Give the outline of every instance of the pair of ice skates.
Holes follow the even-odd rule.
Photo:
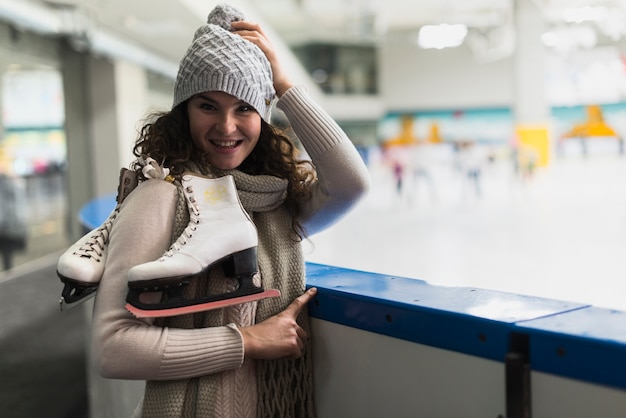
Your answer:
[[[181,179],[191,221],[177,240],[159,259],[133,267],[128,274],[127,310],[137,317],[163,317],[204,311],[281,295],[277,289],[265,290],[253,283],[254,276],[258,274],[257,255],[258,238],[256,228],[240,203],[233,177],[229,175],[218,178],[209,178],[186,174]],[[128,193],[123,187],[125,176],[122,172],[116,207],[106,221],[98,228],[85,235],[62,255],[57,266],[57,273],[65,285],[62,292],[61,307],[75,305],[94,295],[103,272],[110,229],[120,209],[121,203]],[[232,292],[192,299],[185,297],[185,291],[194,278],[217,264],[221,264],[227,276],[238,279],[239,287]],[[137,184],[130,181],[128,189],[133,188]],[[159,299],[153,301],[155,292]]]

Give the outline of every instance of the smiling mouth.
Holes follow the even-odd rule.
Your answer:
[[[216,147],[222,149],[233,149],[240,145],[243,141],[239,140],[220,141],[218,140],[211,140],[210,142]]]

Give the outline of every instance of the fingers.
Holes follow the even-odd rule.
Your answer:
[[[296,334],[295,339],[296,346],[293,347],[291,355],[288,357],[295,359],[300,358],[303,354],[305,349],[306,343],[309,337],[305,330],[294,322]]]
[[[235,21],[231,22],[231,25],[234,30],[237,31],[243,30],[254,31],[258,32],[264,35],[263,31],[260,25],[259,24],[248,21],[243,20],[241,21]]]
[[[259,47],[267,57],[271,64],[274,70],[275,63],[274,62],[276,59],[273,45],[268,38],[260,26],[260,25],[251,22],[243,21],[236,22],[232,22],[231,24],[236,34],[249,41]]]
[[[312,300],[317,293],[317,288],[311,288],[293,301],[284,311],[257,324],[247,327],[240,328],[243,337],[245,355],[251,358],[264,359],[272,359],[284,357],[293,359],[301,357],[305,349],[306,343],[309,337],[306,331],[297,323],[296,319],[306,304]]]
[[[236,33],[246,39],[254,43],[262,49],[269,42],[267,38],[260,25],[251,22],[245,21],[238,21],[230,23]]]
[[[270,63],[273,75],[273,81],[277,96],[280,97],[293,86],[293,83],[280,64],[276,51],[272,43],[268,38],[259,24],[246,21],[239,21],[237,22],[232,22],[231,25],[235,33],[259,47],[266,56]]]
[[[300,350],[304,349],[304,341],[306,341],[309,337],[305,330],[301,327],[299,325],[296,329],[297,334],[298,338],[298,343]]]
[[[284,313],[289,315],[295,319],[301,312],[304,307],[314,298],[317,293],[317,288],[310,288],[304,293],[293,301],[284,311]]]
[[[309,337],[306,331],[296,323],[296,319],[306,305],[314,298],[317,293],[317,288],[311,288],[294,300],[283,312],[283,314],[289,316],[293,321],[296,333],[296,338],[297,348],[293,354],[290,357],[295,359],[301,357],[305,348],[305,344]]]

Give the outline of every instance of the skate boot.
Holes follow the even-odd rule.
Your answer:
[[[128,279],[127,310],[137,317],[163,317],[204,311],[280,295],[278,290],[265,290],[253,283],[253,277],[258,274],[257,255],[258,238],[256,227],[240,203],[233,177],[229,175],[218,178],[208,178],[186,173],[181,180],[190,216],[190,222],[177,240],[158,260],[135,266],[129,270]],[[221,264],[227,276],[238,279],[239,287],[233,292],[193,299],[185,298],[185,291],[193,279],[216,264]],[[156,293],[157,301],[153,300]]]
[[[57,264],[57,274],[64,284],[60,301],[60,310],[75,306],[94,296],[103,272],[107,253],[107,247],[111,226],[119,211],[120,206],[123,201],[137,185],[137,177],[135,172],[122,168],[120,174],[116,206],[102,225],[86,234],[62,254]]]

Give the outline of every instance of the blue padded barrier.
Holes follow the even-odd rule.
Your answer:
[[[626,390],[626,312],[605,309],[582,304],[469,287],[453,287],[434,285],[421,280],[360,271],[307,262],[307,287],[318,287],[318,297],[308,307],[312,317],[413,342],[503,362],[509,349],[510,338],[513,333],[528,335],[530,344],[530,365],[532,370]],[[108,195],[90,202],[81,210],[80,219],[86,230],[94,229],[104,221],[115,206],[115,196]]]
[[[516,329],[520,332],[530,336],[530,356],[532,369],[565,377],[626,389],[626,312],[589,306],[583,309],[560,313],[532,320],[516,323]]]
[[[81,224],[86,231],[89,231],[94,229],[101,225],[108,217],[110,215],[116,204],[116,194],[109,194],[90,201],[85,205],[81,209],[78,217]]]
[[[384,275],[309,263],[307,267],[307,285],[319,288],[317,300],[310,309],[311,315],[317,318],[418,343],[504,362],[508,349],[509,339],[512,329],[517,322],[579,309],[585,305],[474,288],[436,286],[421,280]]]

